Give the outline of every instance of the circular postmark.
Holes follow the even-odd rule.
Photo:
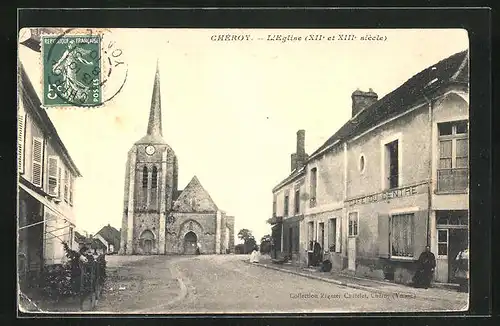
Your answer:
[[[125,52],[112,36],[112,32],[107,29],[68,29],[57,35],[46,35],[41,38],[43,69],[44,106],[53,106],[98,107],[113,99],[123,88],[127,80],[128,68]]]

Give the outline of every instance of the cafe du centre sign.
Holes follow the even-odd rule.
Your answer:
[[[373,203],[386,200],[397,198],[407,197],[422,193],[422,188],[427,184],[417,184],[419,185],[414,185],[400,188],[386,191],[379,193],[347,200],[346,202],[348,206],[363,204]]]

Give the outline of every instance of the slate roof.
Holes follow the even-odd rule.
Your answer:
[[[273,192],[277,191],[279,189],[290,182],[295,180],[299,178],[305,174],[305,166],[303,166],[303,167],[299,169],[295,169],[290,175],[273,188]]]
[[[468,83],[468,51],[467,50],[455,54],[425,69],[408,80],[399,87],[370,106],[351,119],[345,124],[311,155],[310,159],[326,148],[337,142],[353,137],[365,131],[381,122],[406,111],[420,99],[425,95],[429,94],[438,89],[451,83]]]
[[[121,236],[120,231],[113,227],[108,224],[108,225],[103,227],[97,234],[101,235],[108,243],[113,244],[115,250],[118,250],[120,245],[120,240]]]
[[[345,140],[352,138],[362,133],[383,121],[387,120],[410,109],[413,105],[424,97],[443,87],[454,83],[463,84],[468,84],[469,80],[469,54],[467,50],[454,54],[425,69],[412,77],[399,87],[356,115],[348,121],[322,145],[310,155],[308,161],[311,161],[316,156],[329,148],[341,143]],[[293,172],[273,189],[273,192],[302,174],[306,170],[302,169]]]

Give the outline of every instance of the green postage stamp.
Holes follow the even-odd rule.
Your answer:
[[[103,101],[101,74],[102,69],[101,64],[101,39],[100,35],[57,35],[52,36],[43,36],[41,42],[43,65],[43,102],[45,106],[96,106],[101,105]]]

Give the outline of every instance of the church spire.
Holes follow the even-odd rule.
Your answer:
[[[156,70],[153,88],[149,119],[148,124],[147,135],[158,136],[162,136],[161,108],[160,80],[159,65],[159,60],[157,60]]]

